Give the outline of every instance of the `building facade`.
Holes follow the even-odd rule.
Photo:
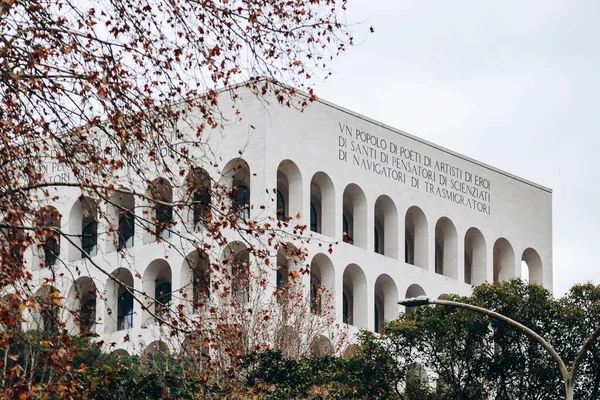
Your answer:
[[[380,332],[384,320],[394,319],[404,309],[396,303],[400,299],[424,294],[437,297],[453,293],[468,295],[473,285],[504,280],[521,275],[522,262],[527,263],[530,282],[552,289],[552,194],[551,190],[319,99],[302,111],[280,105],[273,99],[260,99],[240,89],[236,104],[242,117],[224,112],[223,128],[205,132],[201,145],[190,150],[203,169],[190,172],[178,181],[161,176],[161,171],[145,167],[147,180],[125,174],[121,187],[140,191],[156,189],[165,204],[175,202],[187,193],[183,189],[190,181],[207,190],[194,192],[199,204],[210,203],[210,180],[234,187],[233,202],[237,203],[245,217],[264,222],[276,216],[289,218],[289,225],[307,226],[302,244],[309,256],[305,260],[287,268],[310,271],[310,278],[303,278],[307,286],[323,286],[331,296],[331,306],[337,322],[353,331],[362,328]],[[160,339],[161,331],[149,312],[120,287],[118,281],[155,297],[147,306],[151,309],[181,305],[193,312],[189,303],[211,302],[210,284],[197,297],[197,276],[210,276],[215,258],[242,257],[255,269],[245,249],[248,244],[231,236],[230,245],[199,254],[191,243],[180,239],[195,236],[209,242],[198,222],[203,211],[199,209],[176,211],[160,204],[153,206],[155,220],[176,222],[172,228],[157,232],[136,228],[133,217],[145,218],[144,207],[137,199],[120,192],[103,204],[81,197],[78,187],[58,189],[59,199],[51,204],[61,216],[54,222],[76,239],[76,244],[63,240],[54,244],[55,253],[28,251],[25,257],[41,290],[49,278],[60,292],[67,307],[81,312],[80,322],[66,322],[70,330],[94,330],[101,339],[124,351],[137,352]],[[47,181],[69,181],[69,171],[62,171],[50,157],[45,171]],[[271,273],[266,291],[279,287],[282,273]],[[274,266],[293,262],[284,256],[273,253]],[[228,110],[231,99],[224,94],[221,109]],[[54,263],[53,271],[39,266]],[[170,295],[187,291],[189,296]]]

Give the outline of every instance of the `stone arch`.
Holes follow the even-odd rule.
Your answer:
[[[110,333],[121,330],[126,330],[132,328],[134,324],[134,300],[131,291],[134,286],[133,274],[126,268],[117,268],[111,273],[111,277],[107,278],[106,289],[106,307],[104,319],[105,333]],[[118,283],[115,279],[123,284]]]
[[[124,349],[120,348],[114,350],[110,353],[118,357],[129,357],[130,355],[128,351]]]
[[[366,197],[362,189],[357,185],[352,183],[347,185],[343,193],[343,207],[342,214],[343,218],[342,235],[342,241],[353,244],[367,250],[367,239],[368,235],[367,228],[367,206]]]
[[[477,286],[483,284],[487,279],[487,248],[486,242],[481,232],[476,228],[472,227],[465,233],[464,248],[464,282],[470,284]]]
[[[383,326],[384,320],[393,320],[397,318],[399,307],[397,303],[399,298],[398,295],[398,291],[394,281],[388,274],[382,274],[377,279],[375,283],[375,306],[376,316],[374,326],[374,331],[378,333],[383,333]]]
[[[152,199],[152,211],[149,215],[149,219],[151,223],[150,231],[154,233],[154,237],[149,237],[150,241],[157,238],[167,239],[172,236],[172,228],[174,223],[173,206],[173,188],[169,180],[163,177],[158,177],[151,182],[147,189],[147,196]]]
[[[87,276],[81,276],[71,286],[68,292],[68,301],[69,315],[67,323],[67,327],[68,331],[74,334],[96,332],[96,325],[97,315],[96,311],[97,291],[95,284],[91,278]]]
[[[506,281],[515,277],[515,255],[511,244],[504,238],[500,238],[495,241],[493,252],[493,282]]]
[[[146,268],[143,275],[142,284],[142,290],[145,294],[144,303],[144,309],[142,313],[142,319],[144,324],[152,322],[152,314],[159,316],[167,314],[172,303],[172,273],[170,265],[165,259],[160,258],[152,261]]]
[[[316,172],[311,179],[310,194],[310,208],[311,212],[310,223],[310,227],[311,231],[317,232],[331,237],[335,236],[336,213],[335,206],[335,192],[333,183],[329,176],[323,172]]]
[[[398,247],[398,214],[397,209],[392,199],[386,195],[380,195],[375,202],[375,232],[380,232],[376,235],[379,242],[375,244],[378,249],[378,253],[397,259],[399,254]]]
[[[293,218],[297,215],[301,215],[303,210],[302,177],[300,170],[293,161],[286,159],[279,164],[277,171],[277,218],[281,220],[286,220],[286,218]]]
[[[328,313],[329,311],[335,312],[335,270],[333,264],[327,255],[320,253],[314,256],[310,264],[311,282],[310,297],[311,311],[316,314]]]
[[[109,203],[107,206],[107,216],[109,224],[114,228],[114,232],[109,234],[112,238],[106,241],[106,245],[107,251],[111,251],[120,250],[133,247],[134,243],[135,225],[135,200],[133,195],[126,187],[116,191],[111,194]]]
[[[344,271],[343,278],[343,296],[348,300],[344,302],[343,319],[344,322],[364,329],[368,329],[367,308],[368,301],[367,294],[367,284],[365,275],[361,268],[355,264],[349,264]]]
[[[523,253],[522,258],[522,262],[526,263],[528,271],[528,279],[529,283],[534,284],[543,285],[543,267],[541,259],[537,251],[532,248],[527,248]]]
[[[427,220],[422,210],[417,206],[412,206],[407,211],[405,217],[405,263],[411,264],[426,269],[428,268],[428,231]]]
[[[351,358],[357,356],[359,352],[359,349],[357,345],[353,344],[349,344],[344,350],[342,354],[342,358]]]
[[[211,217],[212,187],[212,181],[208,172],[204,169],[199,167],[194,167],[187,175],[185,179],[185,194],[184,203],[188,205],[185,215],[185,224],[195,231],[199,230]]]
[[[420,285],[416,284],[411,284],[407,289],[406,293],[405,298],[410,298],[427,295],[426,294],[426,293],[422,287]],[[405,309],[405,313],[408,314],[414,314],[414,307],[406,307]]]
[[[69,260],[73,261],[86,256],[93,256],[97,254],[98,246],[98,213],[96,201],[88,197],[80,197],[71,208],[69,216],[69,231],[72,236],[72,241],[75,243],[69,245]]]
[[[295,358],[300,356],[301,350],[301,341],[300,336],[297,330],[291,326],[286,325],[277,330],[276,336],[276,344],[277,348],[281,350],[286,357],[291,358]]]
[[[224,265],[227,265],[231,290],[232,299],[242,303],[249,301],[251,287],[250,286],[250,255],[248,247],[243,243],[239,241],[236,241],[229,244],[224,250],[221,256],[221,259]]]
[[[198,250],[194,250],[187,255],[181,266],[180,283],[185,308],[188,313],[195,313],[199,311],[207,311],[211,304],[211,277],[210,258],[206,253]]]
[[[232,190],[231,201],[232,211],[241,218],[246,219],[250,218],[251,200],[251,171],[248,163],[242,158],[235,158],[226,164],[222,171],[221,183]]]
[[[458,237],[456,229],[452,221],[446,217],[442,217],[436,222],[435,233],[435,241],[436,245],[435,256],[435,272],[453,279],[458,279]]]
[[[313,357],[318,357],[328,355],[333,355],[334,351],[333,345],[329,339],[322,335],[320,335],[312,341],[310,348],[310,352]]]
[[[143,351],[144,354],[154,354],[161,353],[165,354],[169,353],[169,349],[168,345],[164,342],[160,340],[156,340],[147,345],[145,349]]]

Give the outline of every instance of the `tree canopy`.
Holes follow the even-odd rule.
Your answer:
[[[402,314],[399,319],[387,323],[384,336],[364,335],[362,344],[372,346],[388,355],[396,367],[395,382],[404,386],[409,393],[408,398],[470,399],[510,399],[515,398],[538,399],[564,399],[564,385],[556,362],[535,340],[505,323],[468,310],[440,306],[418,307],[414,314]],[[528,285],[517,279],[492,285],[485,284],[475,288],[472,295],[467,297],[454,296],[453,300],[478,306],[495,311],[525,325],[549,341],[566,363],[570,365],[586,339],[600,324],[597,311],[600,299],[600,286],[588,284],[574,286],[565,297],[556,299],[545,289],[537,285]],[[576,378],[575,397],[585,399],[597,399],[600,381],[600,342],[596,341],[586,355]]]
[[[0,287],[0,349],[5,356],[0,361],[2,389],[4,397],[77,397],[83,384],[73,370],[76,353],[70,332],[77,327],[83,338],[94,338],[94,320],[86,310],[75,316],[66,294],[56,289],[56,279],[71,279],[77,294],[72,298],[94,311],[96,302],[105,300],[78,279],[83,272],[59,254],[61,240],[116,284],[118,301],[141,304],[143,311],[169,330],[164,336],[181,335],[188,344],[197,340],[198,345],[190,352],[204,368],[198,376],[206,378],[207,371],[219,368],[224,375],[234,359],[268,341],[275,342],[278,331],[268,324],[284,324],[316,332],[316,327],[287,312],[269,313],[270,300],[298,307],[300,299],[282,286],[252,314],[241,307],[226,317],[202,301],[176,309],[168,308],[172,294],[168,283],[155,293],[140,291],[125,277],[102,269],[92,256],[97,250],[98,231],[114,240],[113,246],[124,260],[134,227],[160,242],[174,234],[197,250],[198,259],[214,245],[232,251],[231,260],[210,262],[196,275],[206,278],[208,271],[229,269],[243,288],[213,280],[209,284],[249,301],[247,269],[251,258],[267,270],[277,268],[269,263],[272,252],[283,251],[288,258],[303,261],[304,249],[286,244],[302,234],[305,228],[274,217],[250,221],[246,203],[237,202],[241,189],[226,185],[200,172],[208,168],[225,168],[206,143],[207,132],[220,130],[242,118],[237,106],[240,85],[251,95],[301,109],[316,99],[312,82],[329,76],[329,63],[354,41],[344,18],[346,0],[297,1],[227,0],[190,1],[136,0],[79,1],[51,0],[0,1]],[[65,201],[61,190],[68,188],[69,201],[79,199],[78,208],[85,225],[78,234],[65,229],[66,216],[59,213],[52,203]],[[189,315],[191,309],[203,309],[221,322],[209,337]],[[199,230],[172,226],[173,215],[188,219],[188,209]],[[36,320],[44,331],[41,335],[27,335],[20,329]],[[40,365],[18,355],[23,344],[35,347],[26,351],[39,357]],[[247,250],[230,241],[224,231],[235,231]],[[216,345],[224,358],[207,357],[206,346]],[[128,315],[114,315],[120,325],[126,326]],[[23,261],[26,254],[34,254],[34,266]],[[57,317],[66,313],[72,327]],[[290,273],[290,287],[300,273]],[[265,277],[253,277],[263,288]],[[126,205],[135,201],[137,213]],[[240,166],[235,164],[229,174],[234,175]],[[32,267],[45,271],[33,276]],[[99,347],[111,345],[96,341]],[[31,373],[41,367],[42,374]]]
[[[246,384],[264,394],[303,398],[318,387],[322,398],[391,399],[564,399],[564,388],[557,364],[539,344],[528,336],[505,323],[471,311],[443,306],[418,307],[413,314],[403,314],[396,320],[387,322],[383,336],[364,331],[359,335],[353,357],[325,364],[309,359],[298,361],[282,359],[278,355],[264,354],[247,359],[252,367],[247,377]],[[600,286],[591,284],[575,285],[565,297],[556,299],[544,288],[515,279],[493,285],[485,284],[475,288],[472,296],[462,297],[454,296],[453,300],[483,307],[498,312],[531,328],[551,343],[566,363],[570,365],[586,339],[599,325]],[[596,341],[586,354],[582,366],[575,379],[575,398],[598,399],[600,380],[600,342]],[[310,371],[298,376],[299,365],[310,365]]]

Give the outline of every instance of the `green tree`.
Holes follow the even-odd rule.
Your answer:
[[[405,394],[409,398],[480,399],[560,399],[564,398],[564,386],[556,362],[535,340],[505,323],[467,310],[441,306],[417,308],[414,315],[403,315],[397,320],[387,324],[384,337],[377,339],[364,335],[360,344],[371,346],[375,344],[381,347],[380,351],[388,352],[389,358],[401,370],[409,372],[397,374],[398,382],[405,382]],[[599,325],[600,287],[589,284],[575,286],[564,298],[556,299],[544,288],[515,279],[508,282],[478,286],[470,297],[454,296],[453,300],[478,306],[495,311],[521,323],[533,330],[549,341],[568,366],[572,363],[585,340]],[[576,378],[576,397],[584,399],[598,399],[600,366],[599,343],[595,343],[588,352]],[[429,382],[421,385],[419,378],[423,368],[429,372]]]

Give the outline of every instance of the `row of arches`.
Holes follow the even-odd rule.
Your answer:
[[[98,319],[102,317],[104,331],[99,333],[111,333],[155,322],[155,318],[167,317],[168,313],[175,310],[176,305],[183,305],[187,314],[203,312],[217,299],[212,293],[211,283],[214,279],[210,258],[206,253],[195,250],[187,255],[178,271],[180,282],[174,282],[174,275],[170,264],[165,258],[158,258],[149,263],[142,274],[141,284],[134,282],[134,274],[130,269],[122,267],[114,270],[104,283],[104,291],[100,292],[92,278],[88,276],[80,276],[63,294],[53,286],[42,286],[36,293],[36,298],[40,303],[41,315],[33,315],[30,323],[32,328],[38,328],[47,331],[52,331],[63,325],[72,333],[95,332]],[[237,302],[248,302],[250,291],[250,251],[242,242],[232,242],[225,248],[219,260],[214,260],[225,272],[218,275],[219,285],[214,286],[224,288],[218,298],[222,300],[224,295]],[[59,316],[59,299],[64,298],[67,315]],[[136,321],[135,300],[141,301],[141,320]],[[96,302],[102,298],[105,302]],[[100,304],[103,311],[96,306]]]
[[[384,272],[376,277],[372,288],[368,287],[369,283],[363,270],[359,265],[351,263],[344,268],[340,282],[336,282],[335,269],[331,260],[324,254],[317,254],[312,260],[310,265],[311,279],[311,303],[315,304],[311,311],[315,314],[320,314],[327,309],[337,314],[336,307],[337,297],[341,295],[341,318],[344,323],[364,329],[369,329],[382,334],[384,321],[396,319],[400,311],[400,307],[397,303],[400,295],[397,285],[393,278]],[[425,291],[419,284],[411,284],[402,295],[406,298],[426,295]],[[372,319],[369,323],[369,307],[372,307]],[[341,286],[341,292],[336,294],[336,287]],[[406,308],[407,314],[414,311],[410,308]]]
[[[426,269],[432,269],[439,274],[455,279],[464,278],[464,282],[477,285],[486,281],[507,279],[518,275],[510,256],[513,248],[506,239],[499,238],[493,245],[493,276],[488,276],[486,240],[479,229],[472,227],[462,237],[463,249],[459,249],[458,231],[449,217],[440,217],[435,224],[433,260],[430,260],[429,221],[419,206],[411,206],[404,214],[404,238],[402,238],[399,213],[394,201],[388,195],[381,195],[375,200],[373,214],[372,251],[395,259],[404,258],[404,262]],[[132,247],[136,236],[135,216],[150,220],[154,232],[137,234],[146,243],[161,238],[170,238],[174,223],[173,202],[173,187],[166,178],[157,178],[148,185],[147,194],[151,204],[142,204],[152,212],[136,213],[135,197],[125,189],[113,193],[107,205],[108,222],[113,228],[107,230],[111,240],[106,240],[106,251],[112,251]],[[336,222],[341,215],[341,240],[367,250],[370,241],[367,224],[368,207],[364,191],[356,184],[348,184],[343,192],[341,213],[336,212],[334,184],[326,173],[318,172],[313,175],[310,185],[309,230],[336,238]],[[69,260],[73,261],[86,255],[94,256],[98,251],[98,206],[91,198],[83,197],[75,202],[70,211],[68,229],[75,243],[69,246]],[[301,171],[292,160],[283,160],[277,168],[277,218],[285,220],[303,213],[303,184]],[[197,167],[186,176],[184,201],[191,206],[182,215],[184,225],[198,228],[208,217],[213,196],[211,179],[207,171]],[[248,218],[250,210],[251,170],[246,160],[239,158],[226,163],[220,180],[231,189],[231,206],[240,217]],[[530,282],[543,284],[543,269],[540,256],[534,249],[527,249],[522,258],[527,264]],[[49,234],[41,257],[47,266],[54,264],[61,253],[60,237],[55,233]],[[42,212],[46,226],[60,227],[60,214],[51,206]],[[463,265],[458,265],[460,258]]]
[[[135,283],[132,271],[126,268],[116,268],[104,284],[104,292],[100,294],[93,279],[86,276],[78,278],[65,293],[70,314],[65,323],[71,332],[94,332],[99,317],[103,315],[103,333],[115,332],[154,322],[154,317],[158,317],[182,305],[188,314],[205,312],[211,305],[218,306],[224,296],[239,302],[248,302],[251,289],[250,277],[251,266],[249,249],[242,242],[233,242],[224,249],[219,259],[212,262],[227,275],[220,274],[214,275],[215,270],[208,255],[196,250],[189,253],[178,270],[179,282],[175,282],[172,267],[166,259],[160,258],[149,263],[143,273],[141,283]],[[307,292],[310,299],[310,311],[317,315],[330,312],[343,322],[361,328],[381,332],[384,320],[396,319],[399,311],[398,301],[399,295],[397,284],[390,275],[382,273],[369,284],[362,268],[354,263],[348,264],[338,276],[332,261],[325,253],[319,253],[312,258],[309,265],[310,281]],[[58,303],[55,299],[62,296],[55,287],[45,286],[38,290],[36,297],[41,306],[39,314],[34,316],[33,321],[42,329],[52,331],[58,326]],[[289,244],[277,252],[277,265],[274,280],[277,290],[285,290],[290,276],[300,274],[301,266],[293,255],[297,249]],[[405,297],[413,297],[426,294],[421,286],[414,284],[406,290]],[[144,294],[142,307],[138,308],[140,317],[135,317],[134,292]],[[104,310],[97,310],[98,298],[105,298]],[[534,253],[527,251],[524,257],[533,257]],[[508,262],[499,257],[499,263]],[[498,246],[507,246],[502,241]],[[221,292],[215,293],[220,288]]]
[[[121,250],[133,247],[137,239],[147,244],[158,239],[167,239],[171,237],[174,225],[182,222],[187,229],[196,230],[210,218],[211,204],[214,200],[214,185],[207,171],[201,168],[194,168],[185,178],[180,201],[190,206],[180,214],[183,221],[176,221],[173,204],[174,200],[174,187],[168,179],[160,176],[149,183],[143,199],[137,198],[125,187],[113,192],[106,202],[106,210],[101,210],[97,202],[89,197],[82,196],[75,201],[69,211],[67,226],[62,227],[73,241],[68,244],[67,258],[70,262],[87,256],[95,256],[99,250],[99,223],[101,214],[106,216],[108,225],[105,243],[105,252]],[[225,165],[218,184],[223,185],[225,192],[221,194],[240,218],[248,218],[250,207],[250,172],[248,164],[242,159],[234,159]],[[40,244],[41,251],[35,254],[34,265],[54,265],[61,255],[61,238],[58,232],[61,228],[62,216],[54,206],[46,206],[40,210],[36,223],[48,229],[46,243]],[[226,193],[229,188],[232,193]],[[135,231],[142,227],[140,232]]]
[[[419,206],[412,206],[404,213],[404,238],[401,237],[400,215],[393,199],[386,195],[380,195],[374,203],[373,218],[373,231],[369,233],[368,220],[369,211],[365,194],[359,186],[352,183],[347,185],[343,192],[341,213],[336,210],[334,183],[325,172],[317,172],[312,176],[310,184],[310,231],[336,238],[336,224],[341,222],[342,241],[368,250],[371,234],[373,252],[397,259],[404,255],[404,262],[426,269],[432,268],[436,273],[458,280],[463,275],[465,283],[478,285],[486,281],[506,280],[520,275],[515,265],[514,252],[510,243],[504,238],[497,239],[493,247],[493,276],[487,276],[487,243],[481,231],[473,226],[467,230],[462,238],[463,248],[459,249],[459,234],[452,220],[447,217],[440,217],[435,223],[433,260],[429,260],[429,223],[425,214]],[[303,208],[302,177],[299,169],[290,159],[280,162],[277,173],[278,215],[288,218],[301,212]],[[528,281],[543,285],[543,268],[540,256],[534,249],[529,248],[523,253],[522,260],[527,264],[529,271]],[[464,257],[459,257],[459,251],[463,252]],[[459,265],[459,259],[463,259],[463,265]]]

